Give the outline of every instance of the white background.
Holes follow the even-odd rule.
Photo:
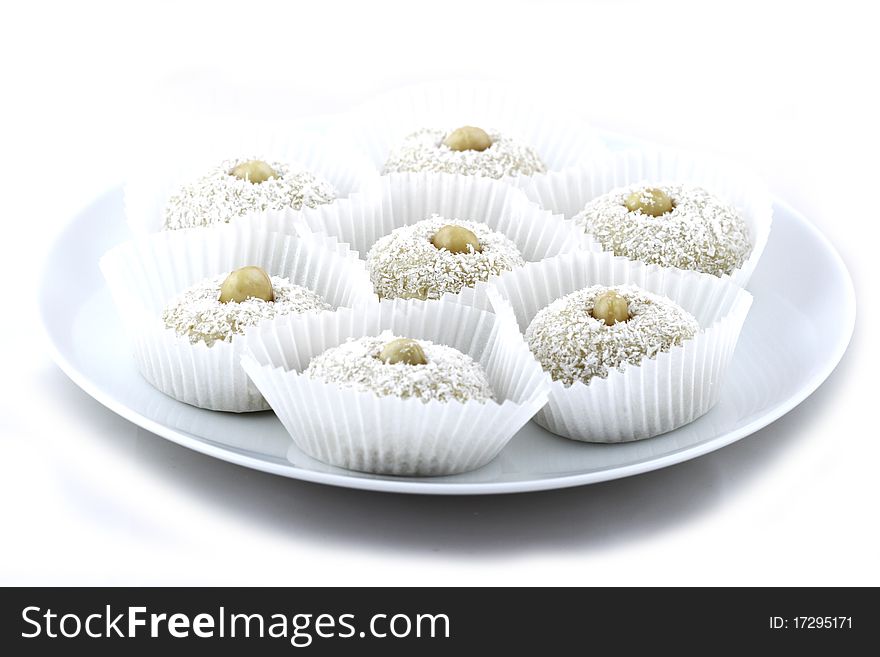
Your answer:
[[[0,26],[0,136],[3,310],[0,391],[0,583],[183,584],[880,584],[878,511],[877,350],[878,185],[877,18],[866,3],[748,2],[436,2],[278,3],[277,2],[19,3],[6,7]],[[36,280],[48,241],[80,207],[123,179],[138,142],[180,116],[228,115],[279,118],[343,110],[373,94],[409,82],[460,77],[514,80],[575,109],[598,126],[675,145],[723,154],[747,163],[765,176],[772,191],[806,213],[839,249],[854,278],[860,305],[856,334],[846,357],[825,385],[798,409],[749,439],[698,460],[627,480],[563,491],[492,498],[433,499],[347,491],[277,478],[209,459],[152,436],[107,411],[69,382],[50,360],[42,343],[35,310]],[[816,298],[816,312],[835,313],[835,299]]]

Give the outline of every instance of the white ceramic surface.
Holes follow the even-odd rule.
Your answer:
[[[575,486],[628,476],[678,463],[725,446],[764,427],[796,406],[820,385],[836,366],[848,345],[855,321],[854,291],[848,272],[834,249],[807,219],[778,199],[774,205],[774,225],[767,249],[750,283],[755,301],[744,327],[719,403],[699,420],[667,434],[639,442],[610,445],[585,444],[556,437],[530,421],[493,462],[478,470],[454,476],[417,478],[371,475],[331,467],[306,456],[294,446],[279,421],[272,412],[237,415],[202,410],[170,399],[150,386],[138,373],[98,267],[98,258],[111,246],[130,237],[123,216],[122,191],[118,188],[97,200],[74,219],[57,239],[45,265],[40,293],[40,307],[48,341],[57,363],[77,385],[110,409],[151,432],[202,453],[248,467],[293,478],[354,488],[424,494],[485,494],[519,492]],[[840,305],[835,312],[816,312],[816,299],[836,299]]]

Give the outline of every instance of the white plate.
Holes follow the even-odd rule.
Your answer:
[[[854,290],[848,272],[835,250],[805,218],[780,200],[774,203],[774,222],[769,244],[749,287],[755,297],[717,407],[695,422],[668,434],[639,442],[613,445],[593,445],[564,440],[529,422],[493,462],[478,471],[448,477],[410,478],[373,475],[342,470],[311,459],[297,449],[272,412],[237,415],[202,410],[168,398],[145,382],[136,370],[97,263],[107,248],[130,237],[123,215],[122,191],[116,190],[106,194],[73,219],[56,241],[45,266],[40,293],[41,314],[57,363],[74,382],[108,408],[153,433],[200,452],[244,466],[297,479],[354,488],[424,494],[494,494],[560,488],[620,478],[672,465],[723,447],[766,426],[799,404],[826,379],[843,355],[851,337],[855,318]],[[826,312],[829,298],[839,304],[833,312]]]

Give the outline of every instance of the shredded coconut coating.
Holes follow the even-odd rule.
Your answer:
[[[485,151],[454,151],[443,143],[450,131],[439,129],[423,128],[405,137],[401,145],[390,153],[383,170],[383,174],[398,172],[428,172],[473,175],[498,179],[507,176],[532,175],[546,172],[546,167],[532,148],[519,143],[496,130],[486,130],[493,144]]]
[[[274,276],[270,278],[276,300],[270,302],[256,298],[249,298],[242,302],[221,303],[219,299],[222,283],[228,275],[224,274],[197,283],[172,300],[163,313],[162,318],[167,328],[173,329],[179,336],[186,336],[193,345],[202,341],[209,347],[219,341],[230,342],[235,334],[243,334],[246,327],[253,326],[264,320],[284,315],[331,310],[332,306],[311,290],[292,283],[286,278]]]
[[[430,218],[396,229],[376,242],[367,254],[367,267],[376,292],[380,297],[389,299],[404,298],[438,299],[445,293],[459,293],[463,287],[471,287],[494,276],[524,265],[524,261],[515,244],[503,234],[489,228],[486,224],[455,219],[448,220],[434,213]],[[481,252],[453,253],[445,249],[438,249],[431,243],[431,237],[444,225],[455,225],[469,229],[476,235],[481,246]]]
[[[257,184],[236,177],[230,174],[234,167],[246,161],[260,159],[256,156],[223,161],[206,175],[184,186],[168,200],[164,213],[164,229],[169,230],[203,226],[228,222],[234,218],[256,211],[293,209],[298,211],[304,206],[312,208],[335,201],[337,192],[330,183],[301,168],[279,162],[267,162],[279,176]]]
[[[399,337],[384,330],[380,335],[354,338],[313,358],[302,374],[315,380],[349,387],[361,391],[371,391],[380,396],[394,396],[402,398],[416,397],[425,402],[432,400],[443,402],[455,400],[462,402],[471,401],[484,402],[493,398],[491,387],[481,366],[469,356],[454,348],[424,340],[418,341],[425,354],[426,364],[414,365],[403,363],[386,363],[377,358],[384,345]]]
[[[636,286],[625,285],[609,288],[599,284],[576,291],[558,299],[537,313],[526,330],[526,339],[533,354],[553,379],[569,386],[578,380],[588,385],[593,377],[606,378],[611,369],[624,370],[626,365],[636,365],[693,337],[700,329],[696,319],[689,313],[668,298],[650,293]],[[629,302],[630,319],[609,326],[591,315],[595,299],[610,289],[615,290]]]
[[[731,273],[744,264],[752,249],[748,227],[738,211],[700,187],[686,184],[657,184],[639,183],[614,190],[589,202],[583,211],[573,217],[573,221],[594,237],[604,248],[618,255],[652,264],[702,272],[719,276]],[[648,187],[659,188],[672,198],[673,210],[656,218],[640,211],[630,212],[624,205],[625,198],[633,192]]]

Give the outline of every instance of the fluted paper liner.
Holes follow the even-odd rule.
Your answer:
[[[299,166],[332,184],[339,200],[356,193],[370,191],[380,178],[360,152],[335,140],[299,131],[291,127],[257,125],[244,128],[225,126],[211,130],[208,134],[194,133],[186,143],[174,143],[158,149],[156,153],[144,154],[142,163],[133,171],[125,188],[124,198],[127,223],[136,236],[162,231],[164,222],[164,210],[169,200],[182,186],[203,176],[222,161],[239,157],[255,156]]]
[[[533,179],[522,187],[528,197],[546,209],[570,219],[582,211],[588,202],[616,188],[641,182],[654,183],[692,183],[703,187],[740,211],[748,227],[752,244],[752,252],[742,266],[729,274],[734,282],[745,288],[768,242],[772,219],[772,201],[765,185],[756,177],[742,167],[710,157],[664,149],[651,148],[624,151],[599,158],[579,168],[574,168]],[[601,244],[590,236],[591,250],[602,250]]]
[[[450,220],[457,219],[481,222],[512,239],[526,262],[537,261],[560,254],[588,248],[598,249],[579,226],[530,202],[520,190],[491,179],[460,175],[419,173],[415,174],[394,174],[383,177],[374,194],[364,194],[329,205],[293,213],[275,214],[262,224],[270,230],[293,234],[324,233],[334,236],[360,254],[363,259],[374,243],[397,228],[424,220],[436,213]],[[485,293],[486,283],[482,282],[471,288],[464,288],[457,294],[446,293],[442,298],[455,298],[466,304],[489,309]]]
[[[352,111],[340,132],[345,139],[366,154],[377,172],[381,172],[391,151],[398,147],[406,136],[422,128],[456,129],[464,124],[496,129],[534,149],[550,172],[577,165],[608,152],[598,135],[583,119],[560,108],[559,103],[538,100],[535,94],[505,83],[481,81],[427,83],[403,88],[378,96]],[[509,176],[501,179],[507,182],[520,183],[530,176]]]
[[[724,378],[752,300],[751,295],[728,279],[639,263],[605,253],[583,252],[564,255],[527,266],[499,277],[487,292],[496,313],[517,323],[523,334],[538,311],[564,295],[595,284],[610,285],[633,284],[671,299],[695,316],[701,328],[695,337],[651,359],[646,358],[638,365],[627,364],[623,371],[612,369],[606,378],[595,377],[587,384],[576,382],[567,388],[560,382],[552,382],[548,404],[534,417],[536,422],[556,434],[580,441],[610,443],[638,440],[667,432],[691,422],[705,413],[718,401]]]
[[[133,346],[136,363],[142,375],[155,387],[171,397],[198,407],[222,411],[244,412],[268,409],[268,405],[240,367],[240,361],[249,339],[248,334],[234,336],[231,342],[216,342],[211,348],[201,342],[193,344],[166,327],[161,319],[163,309],[173,298],[198,281],[247,265],[259,265],[272,275],[283,276],[316,292],[335,308],[358,306],[377,302],[362,262],[352,257],[346,247],[333,238],[315,235],[304,237],[281,235],[252,227],[256,224],[241,223],[160,233],[135,239],[115,247],[102,258],[100,265]]]
[[[443,475],[473,470],[489,462],[547,401],[549,379],[531,355],[514,323],[489,313],[445,299],[431,303],[398,300],[382,302],[360,311],[343,310],[333,314],[288,317],[253,332],[249,344],[250,355],[241,359],[244,368],[274,410],[298,447],[311,457],[339,467],[368,472],[399,475]],[[313,357],[351,337],[374,336],[387,328],[395,334],[452,346],[471,356],[484,368],[496,399],[485,402],[433,401],[425,403],[415,398],[384,397],[339,385],[316,381],[301,374]]]

